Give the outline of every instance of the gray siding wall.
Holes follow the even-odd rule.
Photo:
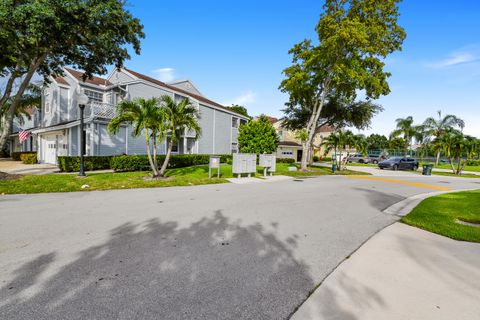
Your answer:
[[[68,98],[69,90],[66,88],[60,87],[60,105],[59,122],[69,121],[68,114],[69,102]]]
[[[126,127],[121,127],[118,132],[114,135],[109,134],[106,124],[95,124],[94,149],[95,150],[94,155],[118,155],[122,154],[126,152]]]
[[[216,110],[215,115],[215,148],[214,152],[217,154],[229,154],[231,151],[231,115],[228,114],[221,111]]]
[[[134,80],[134,78],[130,77],[130,76],[123,72],[119,72],[118,70],[114,70],[111,77],[110,78],[110,82],[114,83],[127,82]]]
[[[138,83],[136,84],[132,84],[128,85],[128,89],[130,97],[130,98],[141,97],[148,99],[154,97],[159,97],[162,95],[167,94],[171,96],[171,93],[168,92],[164,90],[148,85],[142,83]]]
[[[142,155],[147,153],[146,148],[146,144],[144,131],[140,136],[136,137],[132,136],[133,131],[132,127],[128,127],[128,154],[140,154]],[[157,153],[160,154],[165,154],[166,152],[165,144],[163,143],[162,143],[157,146]]]
[[[200,116],[199,123],[202,130],[201,135],[198,141],[198,153],[203,154],[211,154],[215,151],[213,151],[214,121],[214,109],[201,105],[200,104],[199,110]]]
[[[77,126],[69,129],[69,133],[70,141],[69,140],[70,146],[70,155],[75,156],[79,155],[79,126]]]

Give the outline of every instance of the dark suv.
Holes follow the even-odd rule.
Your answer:
[[[386,168],[394,170],[417,170],[419,166],[418,161],[412,158],[400,157],[393,157],[386,160],[379,162],[378,165],[380,169],[386,169]]]

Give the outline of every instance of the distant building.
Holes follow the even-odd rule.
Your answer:
[[[279,145],[277,151],[277,157],[282,158],[292,158],[299,162],[301,159],[303,152],[302,146],[300,140],[296,139],[296,135],[295,131],[287,129],[283,127],[282,121],[272,117],[268,117],[277,120],[272,123],[277,132],[279,140]],[[321,144],[324,138],[330,135],[334,131],[333,127],[325,126],[320,128],[319,132],[315,135],[313,143],[313,156],[323,157],[325,149]]]

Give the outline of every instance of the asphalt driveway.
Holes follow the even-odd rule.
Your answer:
[[[402,176],[380,180],[352,177],[328,176],[316,178],[241,185],[229,184],[187,187],[37,195],[0,196],[0,314],[6,319],[287,319],[330,272],[372,235],[399,218],[381,211],[398,201],[417,194],[438,191],[437,187],[452,189],[479,188],[480,180],[442,177]]]

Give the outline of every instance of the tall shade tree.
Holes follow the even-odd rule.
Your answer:
[[[371,134],[365,139],[367,139],[368,147],[369,150],[381,150],[383,151],[387,146],[388,148],[388,139],[386,136],[377,134]]]
[[[254,120],[250,121],[239,128],[238,137],[239,148],[240,152],[261,154],[266,153],[273,153],[277,150],[278,144],[278,137],[275,129],[268,119],[265,115],[262,115]]]
[[[123,101],[117,104],[116,108],[117,114],[108,124],[108,128],[109,132],[116,134],[122,125],[127,124],[133,126],[133,135],[137,137],[144,134],[148,159],[154,177],[158,177],[159,173],[156,154],[157,150],[157,143],[165,130],[165,122],[164,115],[158,104],[158,99],[152,98],[147,100],[143,98],[136,98],[131,101]]]
[[[164,95],[159,98],[160,107],[164,122],[163,129],[160,138],[167,138],[167,150],[165,159],[159,172],[159,176],[163,177],[168,166],[172,151],[173,144],[177,143],[182,135],[187,132],[193,133],[197,139],[201,135],[201,129],[198,121],[199,119],[199,114],[196,107],[190,103],[189,99],[183,99],[177,103],[173,98],[168,95]]]
[[[6,81],[5,89],[0,94],[0,109],[3,121],[0,137],[0,150],[4,148],[12,129],[11,120],[34,74],[41,75],[47,83],[50,75],[54,76],[62,73],[62,67],[69,65],[85,71],[84,80],[94,74],[105,74],[107,65],[120,66],[130,57],[126,46],[131,46],[136,54],[140,54],[140,39],[144,37],[143,28],[138,19],[133,17],[125,8],[124,0],[10,0],[1,0],[0,6],[0,74]],[[5,103],[11,98],[9,107],[5,109]]]
[[[310,40],[305,40],[293,47],[289,52],[292,56],[292,65],[283,71],[286,79],[281,82],[280,89],[289,94],[289,105],[308,111],[308,120],[304,127],[308,131],[307,151],[313,142],[322,110],[329,97],[337,96],[352,100],[356,97],[356,93],[360,90],[364,91],[367,99],[376,99],[390,92],[387,80],[390,74],[383,70],[385,65],[383,61],[389,54],[400,49],[406,35],[404,30],[396,23],[399,15],[397,5],[400,0],[379,0],[375,1],[355,0],[326,0],[324,10],[316,27],[319,43],[315,44]],[[301,170],[307,170],[307,154],[303,152]]]
[[[463,129],[465,125],[464,121],[454,115],[447,115],[443,117],[441,111],[437,111],[438,118],[430,117],[425,120],[423,124],[426,129],[432,135],[436,138],[440,138],[444,133],[449,131],[453,129]],[[436,160],[435,164],[438,165],[440,157],[440,150],[437,150]]]
[[[406,152],[407,154],[408,149],[410,149],[412,144],[412,140],[416,132],[416,131],[415,127],[413,123],[414,121],[412,116],[409,116],[405,118],[400,118],[396,119],[396,128],[391,134],[391,138],[395,138],[401,135],[406,142],[405,154]]]

